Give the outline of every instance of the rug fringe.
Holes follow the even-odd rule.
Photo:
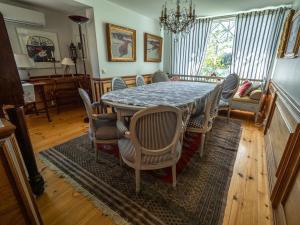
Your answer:
[[[78,192],[82,194],[86,197],[87,197],[89,201],[94,202],[92,203],[103,212],[101,213],[108,216],[118,225],[130,225],[130,223],[123,218],[116,212],[112,210],[112,209],[89,192],[85,189],[77,182],[72,178],[62,171],[52,163],[45,157],[39,153],[39,157],[43,164],[45,164],[47,167],[61,178],[65,179],[68,183],[70,183],[73,188]]]

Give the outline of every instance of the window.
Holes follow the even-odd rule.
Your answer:
[[[204,59],[201,71],[201,75],[206,76],[219,76],[223,77],[229,74],[230,67],[231,63],[233,43],[234,37],[235,25],[235,21],[233,17],[228,19],[216,20],[212,22],[211,33],[210,31],[206,54]]]

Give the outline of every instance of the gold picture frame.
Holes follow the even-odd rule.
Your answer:
[[[277,56],[278,58],[282,58],[284,57],[287,46],[289,35],[289,34],[291,27],[292,20],[295,13],[295,10],[291,10],[288,15],[285,21],[283,29],[280,40],[280,43],[278,49]]]
[[[287,58],[294,58],[298,56],[300,44],[300,10],[298,10],[293,17],[289,33],[287,45],[284,57]]]
[[[133,29],[128,28],[112,24],[107,23],[106,26],[107,43],[108,61],[115,62],[132,62],[136,61],[136,31]]]
[[[144,33],[144,61],[147,62],[161,62],[162,54],[162,50],[163,38],[159,36],[153,35],[148,33]]]

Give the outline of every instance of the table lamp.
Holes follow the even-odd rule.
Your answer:
[[[30,76],[30,74],[28,70],[31,69],[34,65],[33,61],[26,55],[24,54],[14,54],[14,58],[18,69],[19,75],[21,80],[29,80]],[[25,70],[25,74],[24,72]]]
[[[66,57],[62,60],[61,64],[64,65],[65,65],[64,75],[69,74],[70,70],[70,66],[74,66],[75,64],[73,60],[70,58]]]

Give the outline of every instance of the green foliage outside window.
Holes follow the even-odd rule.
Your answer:
[[[205,76],[209,76],[214,75],[223,77],[228,75],[231,63],[234,34],[235,23],[233,19],[228,19],[226,20],[218,20],[213,22],[210,35],[209,37],[207,49],[204,61],[202,67],[201,71],[201,75]]]

